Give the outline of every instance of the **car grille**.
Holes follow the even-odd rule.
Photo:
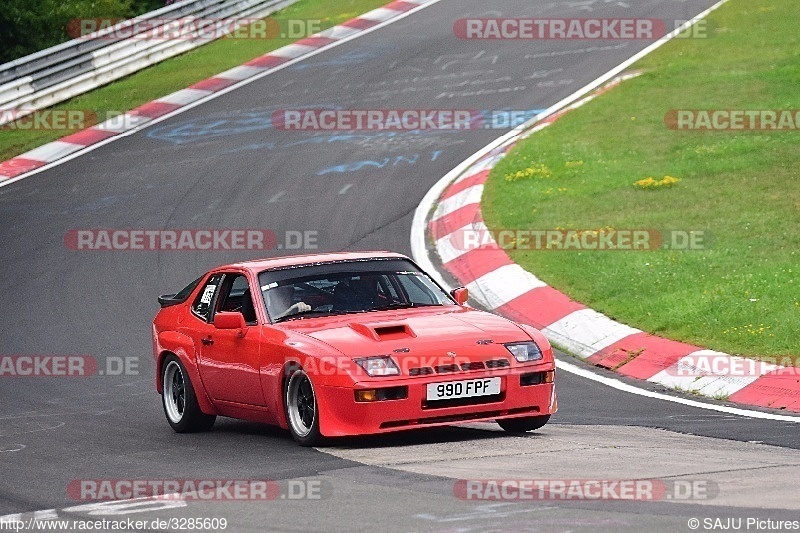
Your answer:
[[[434,367],[437,373],[441,374],[458,372],[461,368],[455,364],[450,364],[448,365],[442,365]]]
[[[464,363],[460,365],[454,364],[448,364],[431,367],[410,368],[408,372],[409,376],[421,376],[435,374],[450,374],[460,372],[479,371],[477,370],[506,368],[511,366],[508,359],[494,359],[484,362],[479,361]]]

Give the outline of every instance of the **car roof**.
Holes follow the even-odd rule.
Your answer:
[[[213,270],[218,270],[231,267],[247,269],[257,273],[266,270],[297,266],[362,260],[379,259],[409,259],[408,257],[398,253],[385,251],[373,251],[371,252],[342,252],[289,256],[247,261],[235,263],[215,269]]]

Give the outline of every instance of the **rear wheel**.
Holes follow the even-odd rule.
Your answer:
[[[163,378],[162,403],[166,417],[173,430],[179,433],[184,433],[205,431],[211,428],[215,422],[216,416],[203,413],[198,405],[193,387],[184,366],[176,356],[168,355],[163,364],[162,377]]]
[[[319,445],[323,440],[319,428],[319,411],[313,385],[307,373],[300,368],[292,371],[288,378],[285,393],[285,402],[287,422],[290,432],[295,441],[303,446],[312,446]]]
[[[550,415],[545,415],[541,416],[507,419],[496,420],[500,427],[506,431],[512,433],[523,433],[539,429],[545,425],[550,419]]]

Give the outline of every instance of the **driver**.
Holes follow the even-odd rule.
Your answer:
[[[293,285],[285,285],[273,288],[267,292],[270,310],[273,320],[277,320],[289,316],[299,313],[311,311],[312,307],[304,302],[299,302],[292,304],[293,297],[295,289]]]
[[[338,310],[345,311],[367,311],[376,309],[380,302],[380,297],[377,291],[377,286],[378,276],[367,274],[346,279],[339,282],[334,290],[333,294],[335,301],[334,307]]]

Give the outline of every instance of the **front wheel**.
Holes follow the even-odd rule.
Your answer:
[[[319,411],[313,385],[307,373],[298,368],[291,373],[287,382],[285,393],[285,403],[287,424],[291,434],[295,441],[302,446],[314,446],[322,443],[322,436],[319,429]]]
[[[545,425],[550,419],[550,415],[543,415],[543,416],[516,418],[495,420],[501,428],[510,433],[523,433],[539,429]]]
[[[179,433],[185,433],[205,431],[211,428],[215,422],[216,416],[203,413],[198,405],[193,387],[184,366],[176,356],[170,355],[164,360],[162,375],[163,380],[162,403],[167,420],[173,430]]]

